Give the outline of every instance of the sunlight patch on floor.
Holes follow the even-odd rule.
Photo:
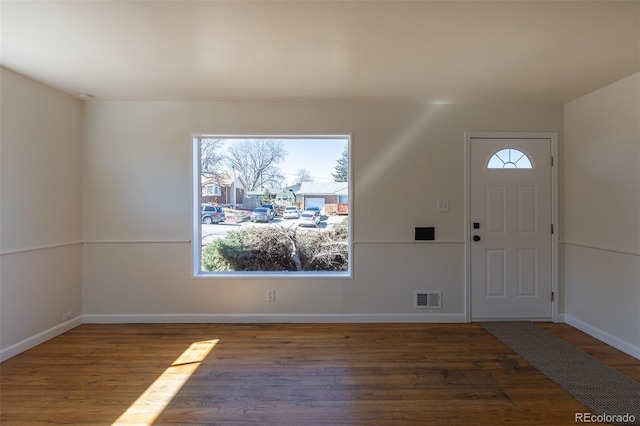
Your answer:
[[[151,425],[168,405],[186,382],[197,369],[201,363],[220,340],[216,339],[207,341],[195,342],[179,356],[131,406],[115,421],[112,425]]]

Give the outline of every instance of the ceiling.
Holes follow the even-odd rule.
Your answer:
[[[640,67],[640,2],[634,1],[366,1],[0,1],[1,26],[1,65],[74,95],[89,93],[99,99],[118,100],[264,100],[287,101],[328,100],[450,103],[564,103],[639,71]]]

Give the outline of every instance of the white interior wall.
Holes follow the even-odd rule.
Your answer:
[[[562,105],[426,105],[343,103],[300,103],[124,102],[90,101],[85,108],[83,199],[83,298],[85,321],[225,320],[318,321],[370,320],[465,321],[464,269],[464,131],[562,131]],[[191,279],[191,132],[227,134],[352,134],[353,220],[353,279],[250,279]],[[439,311],[413,309],[414,290],[433,289],[443,290],[443,308]],[[436,226],[436,241],[415,243],[412,236],[416,226]],[[436,200],[450,200],[450,213],[437,213]],[[264,291],[276,288],[277,302],[267,304]]]
[[[563,169],[564,177],[564,242],[563,247],[565,314],[566,321],[640,358],[640,72],[565,105],[565,136]]]
[[[62,324],[61,314],[85,312],[87,320],[300,320],[460,320],[464,318],[463,187],[463,131],[557,131],[564,126],[561,106],[326,104],[89,102],[83,118],[80,101],[2,68],[1,174],[0,353],[2,360],[78,323],[80,318]],[[191,132],[234,133],[354,133],[354,278],[345,280],[197,279],[190,278],[191,192]],[[638,356],[640,311],[639,216],[639,78],[637,74],[564,106],[566,142],[561,139],[561,210],[563,214],[561,262],[563,266],[561,311],[569,322]],[[443,289],[443,310],[436,312],[414,312],[412,298],[414,289]],[[379,207],[382,193],[387,206],[405,202],[400,189],[415,196],[411,208],[393,209],[395,220],[382,223],[369,212]],[[437,242],[413,243],[413,226],[436,226]],[[435,200],[450,200],[451,213],[435,213]],[[264,289],[277,289],[277,303],[265,303]]]
[[[82,310],[81,264],[81,151],[82,105],[79,100],[0,67],[1,97],[1,134],[0,201],[1,205],[0,316],[0,359],[4,359],[79,323]],[[74,320],[63,322],[64,313],[70,313]]]

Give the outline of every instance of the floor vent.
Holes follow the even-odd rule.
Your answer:
[[[442,291],[415,291],[415,303],[414,308],[429,308],[440,309],[441,307]]]

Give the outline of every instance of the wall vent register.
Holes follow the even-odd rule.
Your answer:
[[[416,291],[415,293],[414,308],[433,308],[440,309],[442,306],[442,291]]]

